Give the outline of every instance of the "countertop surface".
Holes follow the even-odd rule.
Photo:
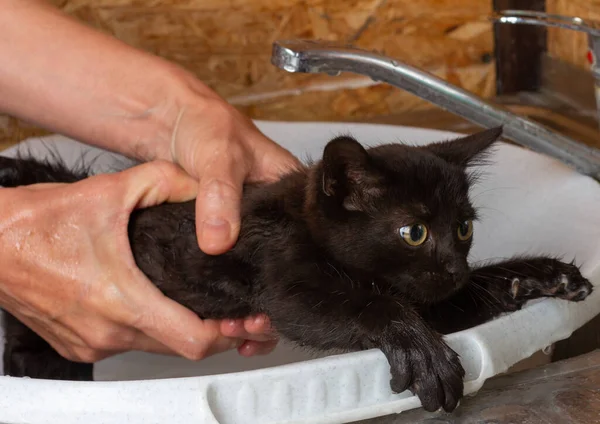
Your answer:
[[[409,411],[401,414],[363,421],[359,424],[585,424],[600,423],[600,349],[569,359],[528,370],[492,379],[488,381],[476,396],[464,398],[459,407],[452,414],[440,413],[428,413],[421,409]]]

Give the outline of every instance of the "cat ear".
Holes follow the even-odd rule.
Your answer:
[[[329,141],[324,150],[322,164],[323,173],[321,189],[324,195],[334,200],[348,210],[365,210],[373,196],[380,194],[378,183],[380,179],[370,160],[369,156],[365,148],[352,137],[342,136]]]
[[[453,140],[435,143],[425,146],[429,150],[446,161],[460,166],[467,167],[475,164],[478,160],[483,159],[491,146],[498,140],[502,133],[503,127],[499,126]]]

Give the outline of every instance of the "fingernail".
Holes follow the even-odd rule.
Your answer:
[[[229,350],[237,349],[242,346],[245,342],[245,340],[243,339],[235,338],[237,339],[232,339],[231,342]]]
[[[219,249],[230,242],[231,228],[229,222],[221,218],[210,218],[203,221],[202,226],[202,241],[205,246],[212,248],[217,248]]]
[[[242,356],[253,356],[251,355],[252,351],[252,346],[251,344],[244,341],[245,342],[241,345],[237,347],[238,353]]]
[[[265,321],[264,317],[260,316],[256,316],[258,317],[255,317],[253,324],[258,327],[264,325]]]

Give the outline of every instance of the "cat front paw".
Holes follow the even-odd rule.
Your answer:
[[[510,293],[513,299],[521,301],[543,297],[553,297],[576,302],[582,301],[588,297],[593,291],[593,286],[586,278],[582,276],[578,267],[573,264],[569,264],[558,261],[553,261],[553,263],[544,267],[537,272],[535,277],[523,276],[515,276],[511,281]]]
[[[465,371],[460,362],[459,356],[441,340],[428,340],[427,343],[405,349],[394,350],[389,359],[391,367],[392,378],[390,382],[392,390],[396,393],[400,393],[408,389],[414,394],[418,396],[424,409],[429,412],[437,411],[442,408],[447,412],[452,412],[457,406],[463,395]]]

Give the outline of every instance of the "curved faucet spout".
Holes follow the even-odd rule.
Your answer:
[[[274,42],[271,61],[274,65],[289,72],[322,73],[337,75],[343,71],[368,76],[374,80],[384,82],[409,92],[452,113],[460,116],[479,126],[487,128],[503,125],[505,136],[514,142],[555,158],[571,166],[580,172],[600,181],[600,150],[590,147],[554,132],[530,120],[520,117],[497,105],[492,104],[473,94],[449,83],[425,71],[385,56],[345,45],[326,42],[299,40],[284,40]]]
[[[509,24],[522,24],[535,25],[549,27],[563,28],[586,33],[592,36],[600,36],[600,23],[592,20],[585,20],[580,18],[546,13],[537,11],[519,10],[505,10],[493,13],[491,20]]]

